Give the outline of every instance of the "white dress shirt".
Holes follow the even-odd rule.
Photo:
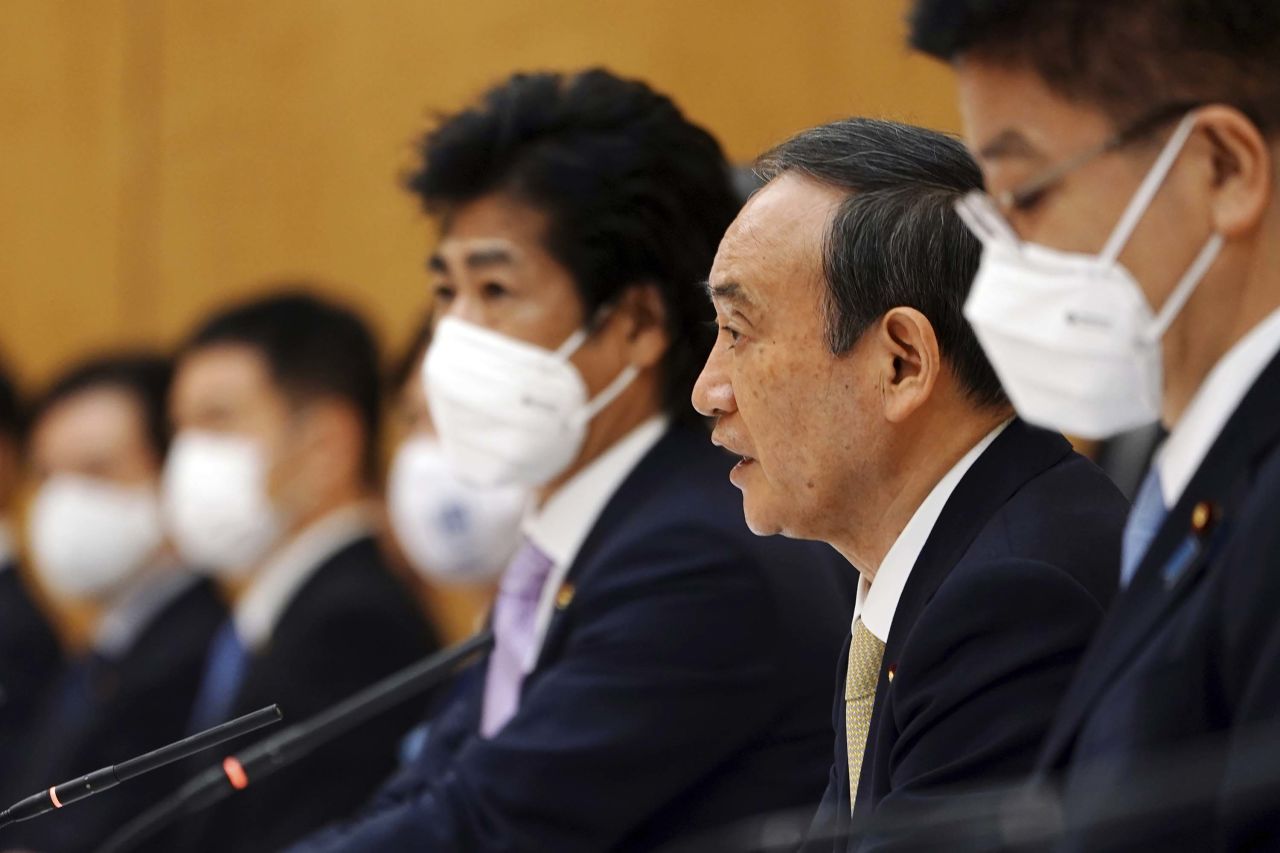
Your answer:
[[[237,635],[247,649],[257,650],[266,644],[285,609],[300,589],[331,557],[352,543],[373,533],[375,526],[373,509],[367,503],[358,503],[338,509],[319,519],[296,535],[275,554],[256,575],[233,609],[233,617]]]
[[[1280,309],[1277,309],[1255,326],[1218,360],[1196,392],[1186,410],[1156,455],[1155,464],[1158,470],[1166,508],[1174,507],[1227,422],[1262,372],[1280,349]]]
[[[898,602],[912,569],[953,491],[970,468],[1011,422],[1007,420],[991,431],[974,445],[938,482],[918,507],[885,556],[871,584],[862,575],[859,580],[854,611],[854,624],[860,617],[870,633],[883,643],[887,642]]]
[[[531,509],[522,525],[523,532],[533,544],[552,560],[552,566],[540,594],[536,618],[535,643],[525,664],[525,671],[530,671],[535,663],[555,608],[556,596],[583,543],[607,504],[624,480],[667,431],[669,420],[664,416],[654,416],[638,426],[580,471],[548,498],[542,507]]]

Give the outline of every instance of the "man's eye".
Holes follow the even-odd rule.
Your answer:
[[[721,325],[720,328],[721,332],[729,335],[731,340],[735,343],[739,340],[740,336],[739,332],[731,326],[727,325]]]
[[[439,284],[434,287],[434,299],[438,302],[450,302],[456,295],[456,291],[451,285]]]
[[[1050,188],[1041,186],[1018,191],[1011,193],[1010,204],[1011,209],[1020,213],[1026,213],[1034,210],[1047,195]]]
[[[510,295],[509,289],[505,286],[496,282],[487,282],[480,287],[483,298],[488,299],[499,299]]]

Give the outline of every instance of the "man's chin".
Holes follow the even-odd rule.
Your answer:
[[[750,531],[757,536],[772,536],[782,532],[782,526],[774,514],[762,511],[758,508],[753,508],[749,499],[744,494],[744,514],[746,523]]]

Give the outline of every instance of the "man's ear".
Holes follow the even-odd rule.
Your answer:
[[[1253,232],[1259,227],[1274,191],[1271,165],[1273,157],[1266,140],[1251,121],[1236,109],[1222,105],[1210,105],[1200,112],[1200,125],[1209,140],[1212,159],[1211,214],[1215,230],[1227,238],[1238,237]]]
[[[906,420],[931,397],[942,368],[935,330],[927,317],[914,308],[896,307],[887,312],[875,327],[875,345],[879,347],[882,361],[881,393],[885,416],[890,422],[900,423]]]
[[[616,322],[620,323],[620,332],[625,335],[628,363],[644,369],[659,365],[670,346],[670,339],[666,328],[667,312],[660,289],[655,284],[647,283],[629,287],[618,302]]]

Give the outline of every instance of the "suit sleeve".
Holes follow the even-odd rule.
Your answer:
[[[959,790],[1016,781],[1029,772],[1058,703],[1073,674],[1075,666],[1102,617],[1101,606],[1074,578],[1050,564],[1009,559],[959,567],[948,577],[921,614],[903,648],[890,689],[894,694],[892,721],[900,733],[891,757],[891,793],[880,802],[877,812],[883,816],[907,809],[918,818],[932,809],[955,805]],[[869,851],[898,845],[901,839],[869,838],[860,849]]]
[[[397,802],[385,799],[352,824],[329,831],[294,849],[311,853],[376,849],[597,851],[615,846],[629,830],[683,792],[689,782],[735,753],[774,713],[775,616],[757,569],[699,531],[685,531],[620,551],[589,593],[582,589],[565,617],[576,621],[559,661],[530,684],[512,721],[492,739],[470,737],[447,769],[407,791],[402,785]]]

